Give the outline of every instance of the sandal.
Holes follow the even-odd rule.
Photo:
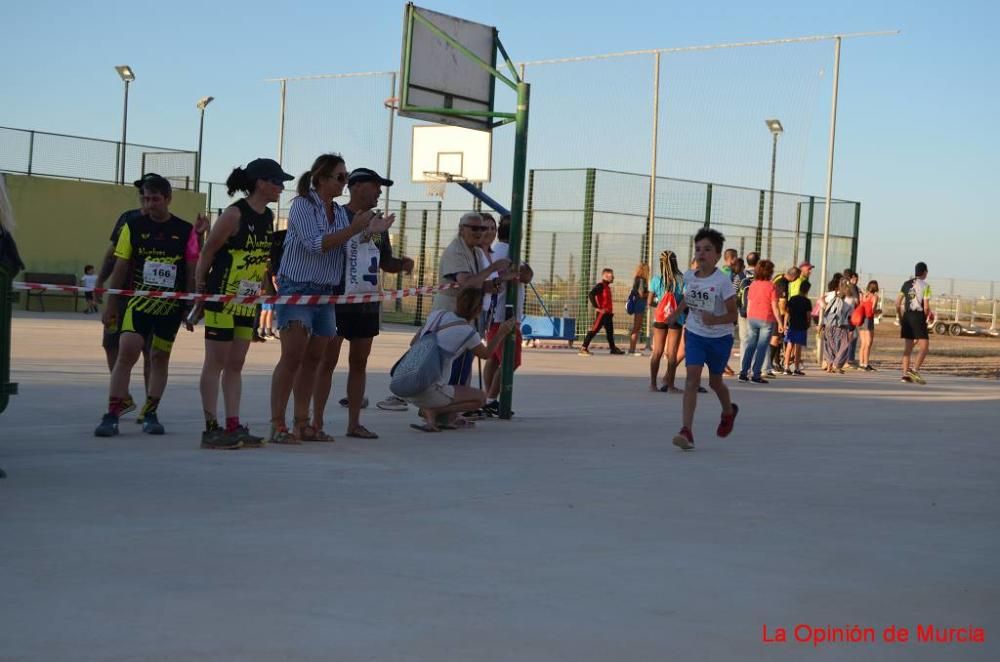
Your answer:
[[[294,435],[297,440],[310,442],[317,441],[316,435],[317,431],[316,428],[309,424],[307,419],[297,419],[293,424]]]
[[[326,442],[330,443],[335,442],[335,438],[331,435],[327,434],[322,428],[314,428],[314,438],[309,441],[322,442]]]
[[[429,433],[438,432],[441,430],[426,423],[422,424],[415,424],[410,424],[410,428],[420,431]]]
[[[269,443],[285,445],[299,445],[302,443],[290,433],[284,423],[271,425],[271,433],[267,441]]]
[[[346,436],[354,438],[369,439],[377,439],[378,435],[372,432],[363,426],[359,426],[348,432],[347,431]]]

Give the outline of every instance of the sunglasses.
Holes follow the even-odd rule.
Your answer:
[[[470,230],[474,232],[482,232],[487,230],[490,226],[480,225],[463,225],[463,227]]]

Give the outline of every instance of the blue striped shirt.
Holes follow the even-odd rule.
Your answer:
[[[288,216],[288,228],[284,243],[279,275],[298,282],[324,284],[338,286],[343,280],[346,250],[342,244],[326,252],[322,252],[322,240],[325,235],[347,228],[350,224],[345,210],[334,202],[334,223],[329,223],[322,201],[315,190],[311,190],[308,197],[299,196],[293,199]]]

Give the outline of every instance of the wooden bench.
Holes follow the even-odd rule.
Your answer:
[[[74,286],[78,285],[77,277],[73,274],[66,274],[35,272],[24,272],[24,281],[30,283]],[[74,302],[74,312],[78,312],[79,292],[66,292],[55,290],[48,290],[32,289],[26,290],[25,303],[25,310],[30,310],[30,303],[32,296],[37,297],[41,311],[45,311],[43,296],[73,297]]]

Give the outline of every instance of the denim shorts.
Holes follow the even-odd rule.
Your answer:
[[[311,305],[301,304],[275,304],[274,309],[277,327],[281,331],[285,330],[291,322],[300,322],[313,335],[323,337],[332,337],[336,335],[335,311],[333,303]],[[310,283],[295,281],[281,276],[278,280],[278,287],[279,295],[284,296],[299,294],[322,295],[329,295],[334,293],[335,286],[330,284]]]
[[[688,329],[685,333],[685,366],[708,366],[709,374],[723,374],[727,363],[730,357],[734,341],[732,334],[717,338],[704,337],[693,333]]]

